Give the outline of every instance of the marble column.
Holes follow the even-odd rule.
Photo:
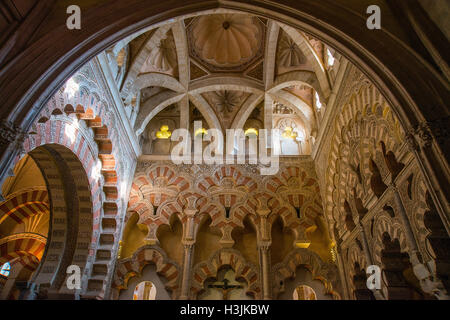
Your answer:
[[[271,243],[263,243],[258,245],[258,251],[259,251],[262,279],[261,284],[262,282],[262,286],[263,298],[265,300],[271,300],[271,296],[270,273],[270,251],[269,251]]]
[[[366,260],[367,266],[372,265],[374,264],[372,255],[370,251],[366,234],[365,230],[361,221],[359,221],[360,231],[362,243],[363,250]],[[371,290],[376,300],[385,300],[385,299],[381,291],[382,290],[378,290],[374,289],[375,290]]]
[[[394,201],[397,210],[398,216],[404,228],[405,236],[409,248],[410,254],[410,259],[413,266],[417,265],[422,263],[420,254],[413,232],[410,222],[407,215],[406,210],[401,199],[401,197],[397,187],[393,182],[390,186],[394,197]]]
[[[196,198],[192,196],[187,198],[187,205],[185,210],[184,208],[184,216],[188,217],[185,225],[183,238],[182,242],[184,249],[184,255],[183,268],[181,289],[180,298],[182,300],[186,300],[190,298],[190,278],[193,258],[193,254],[195,242],[195,225],[194,218],[198,211],[196,208]]]
[[[180,298],[182,300],[187,300],[191,297],[189,297],[190,277],[192,262],[193,253],[194,247],[194,242],[184,242],[183,240],[184,254],[182,280]]]
[[[270,268],[270,252],[271,242],[270,227],[267,220],[269,215],[271,211],[268,207],[266,201],[262,201],[255,212],[259,215],[260,226],[258,244],[258,248],[260,264],[261,272],[261,279],[263,299],[266,300],[270,300],[271,298]]]
[[[412,264],[414,274],[420,282],[422,289],[426,292],[435,296],[439,299],[446,300],[450,299],[447,291],[441,281],[433,273],[429,266],[424,264],[409,220],[399,191],[394,182],[390,186],[393,193],[395,204],[397,208],[398,216],[404,228],[406,240],[408,244],[411,264]]]

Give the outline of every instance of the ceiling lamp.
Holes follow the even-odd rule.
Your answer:
[[[258,130],[255,128],[248,128],[245,132],[245,136],[248,136],[253,135],[258,136]]]
[[[292,127],[286,127],[283,133],[282,132],[282,137],[286,139],[296,139],[297,135],[298,134],[294,131],[293,131]]]
[[[200,128],[195,131],[195,136],[197,136],[201,134],[203,135],[207,135],[208,133],[206,129],[204,128]]]
[[[159,139],[169,139],[171,137],[172,133],[173,132],[169,131],[169,127],[166,125],[162,125],[160,129],[161,130],[156,133],[156,137]]]

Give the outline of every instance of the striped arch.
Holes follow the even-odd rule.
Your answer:
[[[369,161],[371,157],[378,162],[378,166],[384,166],[378,159],[377,153],[381,150],[380,142],[383,141],[387,149],[397,155],[399,151],[398,147],[404,139],[404,132],[387,102],[369,80],[358,71],[353,69],[350,81],[353,87],[349,86],[344,93],[344,106],[334,123],[334,132],[328,159],[328,168],[326,172],[325,209],[329,221],[337,221],[337,229],[343,231],[344,216],[343,205],[348,194],[352,194],[354,188],[359,198],[363,198],[363,194],[372,192],[369,186],[371,174],[369,167]],[[361,176],[362,180],[360,185],[357,170]],[[359,170],[356,169],[359,164]]]
[[[72,95],[65,92],[63,86],[47,104],[38,117],[23,145],[26,154],[41,146],[52,144],[66,147],[76,156],[81,163],[88,178],[92,208],[92,212],[89,218],[93,221],[90,231],[90,240],[84,243],[84,247],[98,248],[95,250],[89,250],[88,256],[85,261],[93,261],[93,265],[87,264],[85,271],[89,279],[87,284],[83,283],[83,291],[92,297],[103,298],[107,285],[108,274],[112,271],[107,267],[113,259],[112,250],[117,241],[118,226],[116,221],[116,217],[120,211],[119,186],[120,177],[119,172],[123,171],[123,166],[117,159],[121,153],[118,148],[119,144],[119,136],[110,130],[113,126],[114,120],[107,111],[106,102],[102,101],[98,94],[89,92],[84,86]],[[91,269],[102,269],[101,275],[96,274],[95,279],[90,277]]]
[[[382,249],[383,251],[383,234],[388,233],[393,242],[396,238],[400,244],[401,252],[409,253],[409,249],[407,245],[405,235],[403,230],[402,225],[393,219],[386,213],[381,213],[375,218],[374,225],[372,243],[372,251],[373,255],[374,263],[380,266],[382,265],[381,254]]]
[[[6,226],[6,229],[10,229],[16,224],[21,224],[26,219],[42,213],[49,213],[49,206],[48,193],[46,188],[36,188],[32,189],[22,190],[8,196],[0,206],[0,224]]]
[[[232,179],[234,183],[234,187],[246,187],[246,192],[250,193],[254,191],[258,188],[256,181],[250,177],[242,174],[240,170],[233,166],[222,166],[215,170],[213,174],[202,177],[198,180],[196,187],[204,192],[209,192],[211,187],[216,187],[221,186],[224,179],[228,178]]]
[[[325,285],[326,294],[332,295],[334,300],[340,300],[340,297],[338,293],[333,290],[333,285],[337,286],[338,278],[338,271],[336,265],[324,263],[318,255],[310,250],[302,248],[296,248],[287,255],[284,261],[273,266],[272,270],[273,275],[272,282],[273,296],[276,297],[283,289],[281,284],[285,282],[286,279],[295,278],[297,269],[300,265],[311,271],[312,279],[321,281]]]
[[[140,277],[143,269],[147,264],[155,264],[157,273],[166,278],[168,281],[165,286],[169,290],[175,295],[178,288],[179,288],[180,274],[181,274],[180,269],[176,262],[170,261],[161,248],[153,246],[143,246],[134,253],[132,257],[122,260],[117,263],[113,285],[118,291],[126,289],[129,280],[135,276]]]
[[[283,209],[285,215],[289,216],[291,221],[299,221],[300,225],[305,229],[315,224],[314,220],[319,216],[323,216],[322,200],[320,194],[320,188],[316,178],[308,176],[306,172],[299,167],[291,166],[284,169],[279,176],[269,177],[264,181],[266,189],[280,197],[280,201],[287,210]],[[297,210],[299,210],[300,216],[300,221],[297,216]],[[284,221],[288,227],[291,222]]]
[[[424,258],[425,261],[433,259],[433,256],[429,250],[426,239],[431,233],[425,225],[425,213],[430,209],[427,204],[426,197],[428,189],[423,178],[422,174],[415,170],[411,173],[412,177],[411,181],[406,181],[402,188],[402,199],[404,202],[406,207],[412,208],[411,212],[410,221],[413,230],[418,239],[417,243]],[[409,193],[411,194],[411,198],[409,198]]]
[[[15,285],[18,281],[28,281],[40,263],[39,259],[35,256],[29,253],[22,253],[20,256],[10,261],[11,269],[10,275],[7,280],[7,288],[3,288],[1,294],[2,298],[9,300],[18,300],[20,295],[19,291]],[[9,285],[14,284],[11,286]]]
[[[30,272],[34,272],[38,266],[40,262],[40,260],[34,255],[29,254],[25,255],[22,255],[19,259],[15,259],[11,264],[12,269],[16,268],[14,267],[19,267],[19,265]]]
[[[196,298],[204,289],[204,284],[207,279],[217,277],[217,274],[221,267],[229,266],[234,270],[237,279],[242,277],[247,283],[248,286],[246,294],[252,294],[255,299],[261,299],[261,290],[259,280],[259,272],[256,266],[246,261],[239,251],[233,249],[225,248],[216,252],[205,262],[200,263],[194,266],[192,273],[191,298]]]
[[[196,184],[196,188],[207,195],[209,206],[216,209],[211,217],[213,221],[213,225],[222,228],[226,225],[233,227],[242,226],[242,221],[246,213],[239,209],[252,194],[258,190],[258,183],[251,177],[243,174],[240,170],[233,166],[222,166],[214,170],[213,174],[206,174],[199,177]],[[228,219],[226,217],[228,212]]]
[[[188,180],[178,173],[172,168],[167,165],[155,165],[148,168],[146,171],[136,175],[133,182],[128,205],[129,209],[135,210],[139,213],[149,210],[153,211],[153,207],[157,207],[166,201],[173,199],[181,192],[189,188],[190,186]]]
[[[38,261],[40,261],[44,253],[45,248],[47,240],[45,237],[35,234],[30,234],[24,233],[10,236],[1,239],[0,244],[0,265],[1,265],[16,258],[24,257],[30,255],[34,256]]]
[[[347,252],[347,268],[348,278],[349,292],[354,292],[355,288],[353,278],[355,275],[355,264],[358,264],[362,270],[366,270],[368,264],[364,255],[359,245],[355,239],[350,245]]]

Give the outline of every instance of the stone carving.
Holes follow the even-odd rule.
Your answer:
[[[168,72],[173,73],[177,65],[177,60],[176,49],[174,39],[172,34],[168,33],[165,38],[161,39],[160,43],[156,46],[152,48],[148,57],[141,69],[140,73],[155,72]]]
[[[241,95],[240,93],[236,91],[232,91],[224,90],[225,91],[220,91],[216,92],[212,95],[212,99],[214,104],[217,108],[219,112],[226,113],[232,113],[236,107],[240,105],[241,99]]]
[[[23,141],[25,132],[18,126],[7,121],[3,120],[0,124],[0,145],[6,145],[13,142],[17,140]]]
[[[231,67],[247,63],[255,57],[262,44],[261,36],[262,32],[260,25],[254,18],[246,15],[238,14],[216,14],[212,15],[207,15],[199,17],[193,24],[192,31],[193,44],[194,50],[197,56],[215,66],[222,67]]]

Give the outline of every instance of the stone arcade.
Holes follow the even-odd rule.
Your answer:
[[[448,2],[420,0],[400,1],[370,0],[381,8],[382,29],[367,30],[365,1],[326,0],[270,1],[170,1],[156,5],[144,0],[82,1],[80,29],[68,30],[65,23],[68,0],[0,0],[0,185],[0,299],[229,300],[275,299],[299,300],[334,299],[448,299],[450,268],[449,142],[448,131],[449,115]],[[205,150],[214,132],[241,131],[246,143],[226,138],[224,148],[235,157],[251,154],[253,141],[276,128],[280,135],[271,135],[264,148],[273,155],[275,141],[279,146],[278,170],[269,175],[262,174],[268,164],[245,157],[220,164],[175,164],[170,156],[179,140],[175,139],[181,129],[198,138],[196,147]],[[381,290],[368,290],[366,268],[372,265],[381,267]],[[81,269],[80,289],[67,288],[68,271]],[[210,316],[215,310],[185,304],[184,313]],[[187,149],[194,151],[195,142],[185,141]]]

